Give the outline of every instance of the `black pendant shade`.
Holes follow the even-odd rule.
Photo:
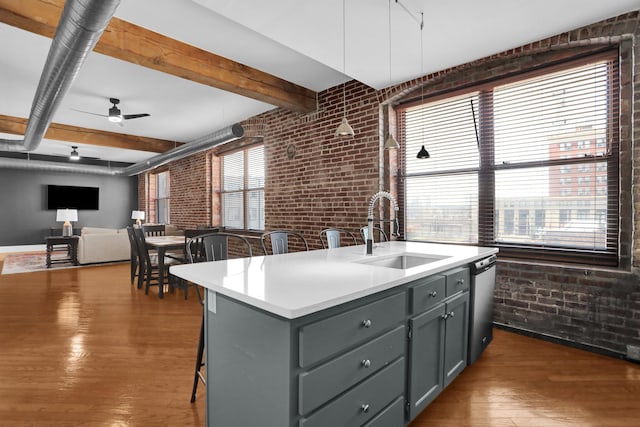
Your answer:
[[[430,155],[426,149],[424,145],[423,144],[420,150],[417,155],[417,158],[420,159],[426,159],[430,158]]]

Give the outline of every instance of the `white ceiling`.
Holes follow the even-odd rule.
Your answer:
[[[163,0],[122,0],[115,14],[119,18],[266,72],[315,91],[322,91],[352,78],[379,89],[428,73],[464,63],[639,8],[640,0],[446,0],[346,0],[343,20],[343,0]],[[53,118],[53,122],[108,131],[186,142],[274,108],[270,105],[92,52]],[[4,24],[0,25],[0,114],[27,118],[51,40]],[[152,153],[93,146],[45,139],[35,153],[66,155],[72,145],[79,145],[81,155],[116,161],[139,162],[156,154]],[[122,114],[150,113],[151,117],[128,120],[122,128],[104,118],[74,110],[107,114],[110,97],[120,98]],[[419,28],[420,11],[424,11],[424,31]],[[17,135],[0,134],[0,138],[21,139]]]

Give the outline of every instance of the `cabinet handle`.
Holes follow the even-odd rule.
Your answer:
[[[369,319],[365,319],[367,320],[363,320],[361,324],[362,324],[362,326],[366,328],[370,328],[372,324],[371,320]]]
[[[368,413],[370,406],[369,404],[362,404],[361,407],[361,411],[364,413]]]
[[[434,297],[438,296],[437,295],[437,293],[435,290],[431,292],[430,291],[429,296]]]
[[[464,279],[459,279],[457,282],[458,285],[463,285],[464,283]]]
[[[446,313],[441,316],[442,318],[442,319],[446,320],[449,316],[449,315],[450,314]]]
[[[454,313],[453,311],[449,313],[449,317],[454,317],[455,315],[455,311]]]
[[[364,359],[366,360],[362,360],[361,365],[365,368],[369,368],[371,364],[371,361],[368,359]]]

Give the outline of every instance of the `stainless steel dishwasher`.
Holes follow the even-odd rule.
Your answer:
[[[493,255],[474,263],[471,270],[470,305],[470,319],[468,353],[468,364],[470,365],[475,362],[491,341],[493,337],[493,302],[495,283],[495,265],[497,257]]]

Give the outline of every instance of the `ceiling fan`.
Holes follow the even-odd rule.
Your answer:
[[[123,115],[118,107],[120,100],[116,98],[108,98],[112,105],[108,110],[108,114],[107,115],[90,112],[81,110],[73,109],[72,110],[84,113],[89,114],[95,115],[103,117],[107,117],[109,121],[118,124],[123,127],[124,123],[124,120],[134,119],[138,118],[147,117],[151,115],[147,113],[129,114]]]
[[[81,159],[86,160],[99,160],[101,159],[97,157],[93,157],[82,155],[83,156],[80,155],[78,150],[78,146],[72,145],[71,148],[71,152],[67,154],[56,152],[58,153],[52,153],[52,155],[62,157],[67,157],[69,160],[73,161],[77,161]]]

